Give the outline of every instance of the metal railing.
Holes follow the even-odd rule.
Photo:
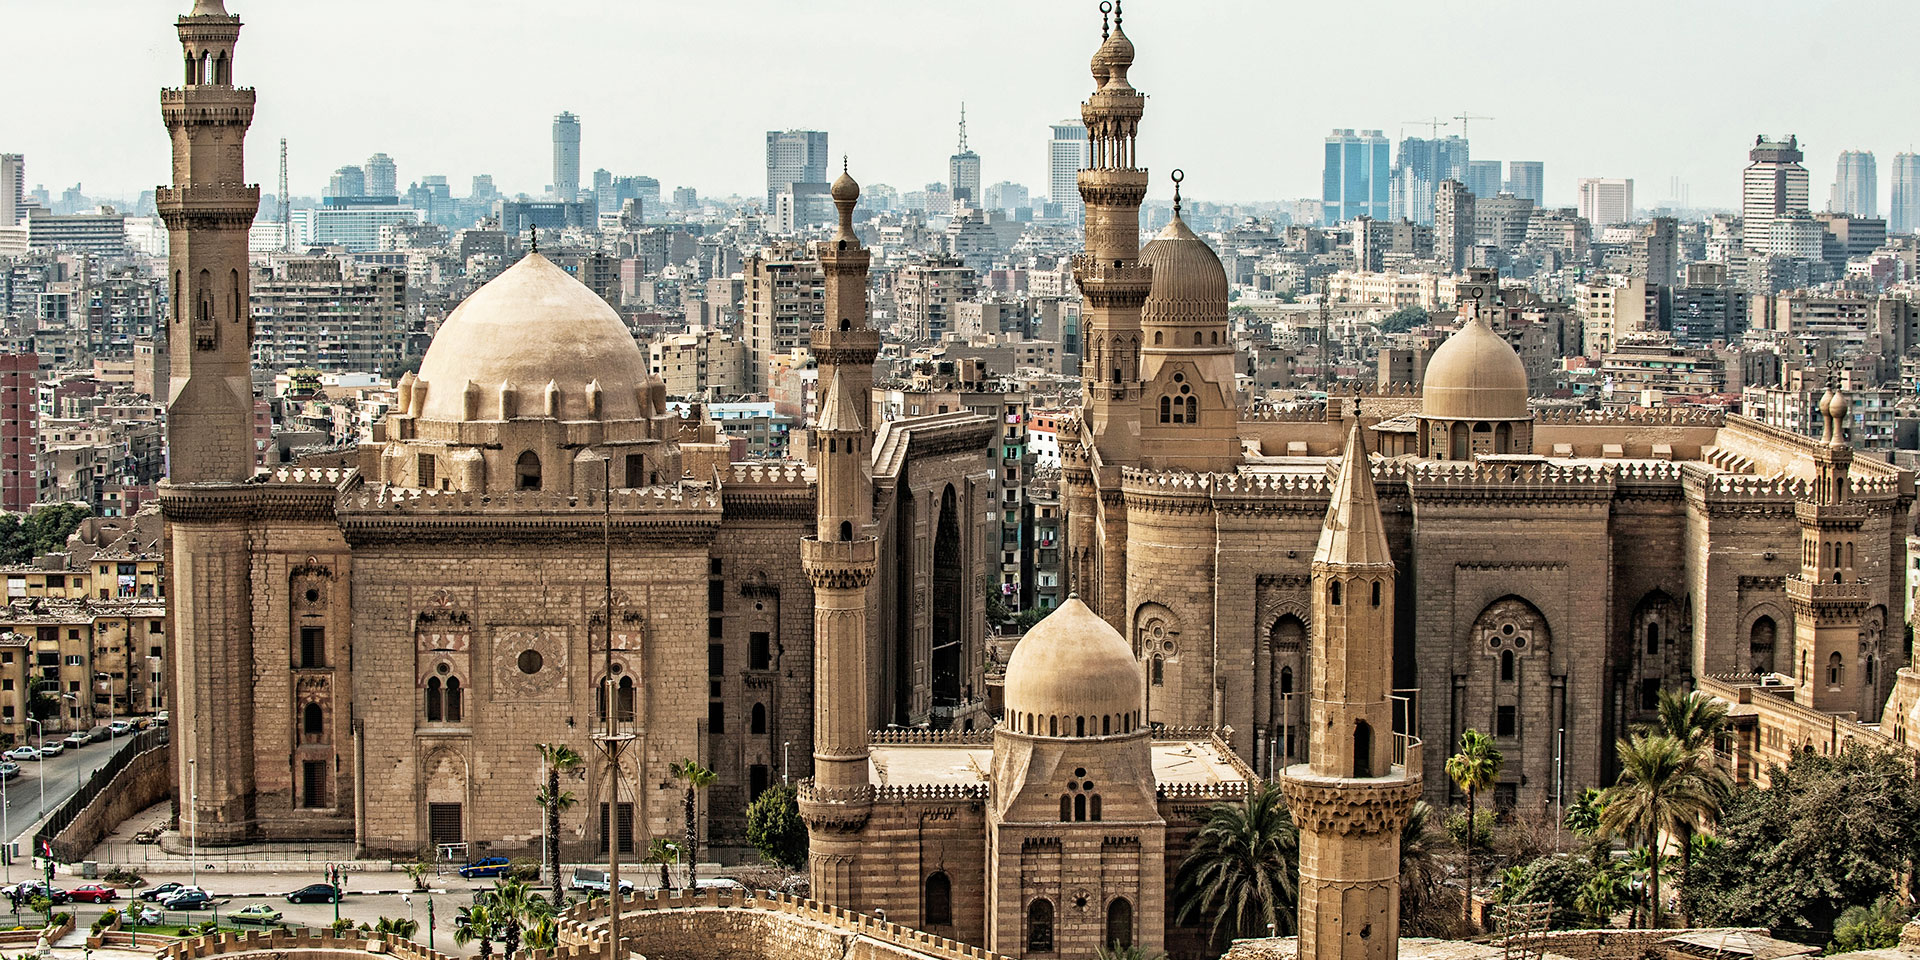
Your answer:
[[[35,855],[49,848],[97,796],[138,757],[152,750],[164,749],[170,740],[168,727],[159,726],[133,734],[131,742],[123,746],[103,765],[90,773],[75,792],[47,813],[47,819],[35,833],[32,848]]]

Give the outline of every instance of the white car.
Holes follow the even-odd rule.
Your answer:
[[[40,757],[43,759],[58,756],[64,752],[65,748],[62,742],[58,740],[44,743],[40,747]]]
[[[18,761],[28,761],[40,759],[40,753],[38,749],[30,745],[22,745],[6,751],[4,755],[7,759]]]
[[[117,737],[126,735],[134,730],[132,722],[121,720],[117,720],[110,723],[108,726],[112,736]]]

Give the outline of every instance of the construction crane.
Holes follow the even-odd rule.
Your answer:
[[[1430,139],[1438,140],[1438,128],[1451,125],[1451,120],[1439,117],[1432,118],[1401,121],[1405,124],[1414,124],[1427,125],[1431,127]]]
[[[1468,122],[1475,119],[1484,120],[1494,120],[1495,118],[1490,116],[1474,115],[1464,113],[1450,118],[1460,121],[1462,125],[1462,138],[1466,137],[1468,130]]]

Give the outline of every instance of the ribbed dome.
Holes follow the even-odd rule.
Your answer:
[[[1532,416],[1528,402],[1528,380],[1524,365],[1514,349],[1494,331],[1476,311],[1435,353],[1429,361],[1424,378],[1422,416],[1437,418],[1480,421],[1523,420]]]
[[[1213,250],[1176,215],[1166,228],[1140,250],[1139,261],[1152,268],[1152,287],[1142,309],[1142,323],[1225,323],[1228,309],[1228,281],[1221,262]]]
[[[647,379],[647,363],[634,338],[611,307],[579,281],[538,253],[531,253],[461,302],[438,331],[422,362],[417,378],[428,385],[422,420],[464,421],[468,382],[479,391],[477,420],[498,418],[500,386],[507,384],[515,395],[514,411],[519,417],[543,416],[549,383],[560,391],[560,420],[630,420],[642,418],[637,388]],[[588,386],[598,384],[601,412],[595,417],[589,410]]]
[[[1005,672],[1004,699],[1011,726],[1014,715],[1033,715],[1039,735],[1073,736],[1078,728],[1090,736],[1100,735],[1102,717],[1126,717],[1141,709],[1144,697],[1140,669],[1126,640],[1079,599],[1071,597],[1023,636],[1009,661]],[[1086,723],[1076,728],[1076,720],[1083,718]]]

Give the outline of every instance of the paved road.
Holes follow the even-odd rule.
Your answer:
[[[132,747],[133,737],[125,736],[107,742],[90,744],[80,749],[69,748],[53,759],[20,762],[21,774],[4,784],[5,806],[4,824],[0,826],[0,839],[18,841],[16,860],[22,863],[31,852],[26,848],[31,838],[25,835],[46,810],[55,807],[72,795],[87,776],[107,763],[115,753]]]

